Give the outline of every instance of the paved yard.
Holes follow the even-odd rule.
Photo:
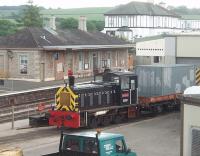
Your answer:
[[[131,149],[136,151],[139,156],[179,156],[180,147],[180,122],[179,113],[174,113],[160,116],[150,119],[137,122],[129,123],[118,125],[113,125],[104,129],[108,132],[120,133],[125,135],[128,145]],[[15,130],[9,130],[10,124],[0,125],[0,146],[17,146],[23,148],[25,156],[40,156],[41,154],[45,154],[57,151],[59,142],[59,132],[56,128],[50,127],[29,129]],[[25,127],[29,122],[25,121],[23,122],[19,122],[17,126]],[[82,129],[78,131],[83,131]],[[68,131],[69,133],[72,131]],[[84,130],[85,131],[89,130]]]

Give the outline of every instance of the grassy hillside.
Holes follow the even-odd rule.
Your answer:
[[[64,18],[72,17],[74,18],[78,18],[82,15],[86,16],[88,20],[104,20],[104,18],[103,14],[112,8],[106,7],[96,7],[94,8],[83,8],[65,9],[43,9],[41,10],[41,14],[45,17],[49,17],[53,15],[57,17]],[[11,19],[12,19],[12,14],[15,13],[15,14],[19,13],[20,9],[10,9],[10,8],[6,10],[6,8],[4,9],[0,9],[0,18]]]
[[[79,18],[82,15],[86,16],[88,20],[104,20],[104,18],[103,14],[112,8],[104,7],[99,7],[97,8],[84,8],[68,9],[46,9],[41,11],[41,14],[45,16],[43,17],[48,17],[52,15],[55,15],[56,17],[65,18],[71,17],[75,18]]]

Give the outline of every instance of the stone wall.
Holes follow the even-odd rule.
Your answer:
[[[0,72],[0,77],[2,73],[9,78],[22,80],[39,81],[60,80],[67,77],[67,70],[72,69],[75,75],[79,77],[85,76],[89,76],[93,75],[93,71],[97,69],[100,73],[105,69],[105,65],[112,69],[128,69],[128,49],[97,49],[93,50],[78,50],[56,51],[22,50],[12,50],[10,55],[6,50],[0,50],[0,56],[4,63],[0,63],[0,68],[4,68]],[[22,67],[20,59],[20,56],[26,56],[27,60],[27,73],[20,73]]]
[[[20,50],[10,50],[9,52],[6,50],[1,50],[0,53],[1,57],[3,54],[4,58],[4,72],[7,73],[7,77],[10,78],[23,80],[21,79],[27,79],[32,80],[39,81],[39,69],[40,56],[38,51]],[[26,56],[27,58],[27,73],[21,73],[20,70],[22,66],[21,64],[20,66],[20,57],[22,56]]]

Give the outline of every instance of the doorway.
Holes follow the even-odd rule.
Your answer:
[[[93,53],[93,73],[96,74],[98,73],[98,57],[97,53]]]
[[[4,68],[4,55],[0,55],[0,77],[4,77],[5,76],[4,73],[5,75],[4,71],[5,73]]]
[[[45,80],[45,65],[46,64],[42,63],[40,65],[40,80],[43,81]]]

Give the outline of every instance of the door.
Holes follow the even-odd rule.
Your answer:
[[[46,64],[42,63],[40,65],[40,80],[43,81],[45,80],[45,65]]]
[[[138,96],[137,93],[138,95],[137,88],[137,77],[136,76],[134,77],[130,77],[130,82],[129,80],[130,87],[129,85],[130,91],[129,90],[130,94],[130,104],[136,104],[138,99],[137,100]]]
[[[4,56],[2,55],[0,55],[0,77],[4,76]]]
[[[97,53],[93,53],[93,72],[94,74],[98,73],[98,57]]]
[[[126,151],[126,148],[122,139],[117,139],[115,142],[115,148],[116,156],[125,156],[126,154],[125,155]]]
[[[130,79],[128,76],[121,76],[120,79],[121,93],[121,104],[124,105],[129,105],[130,103],[130,87],[129,83]]]

